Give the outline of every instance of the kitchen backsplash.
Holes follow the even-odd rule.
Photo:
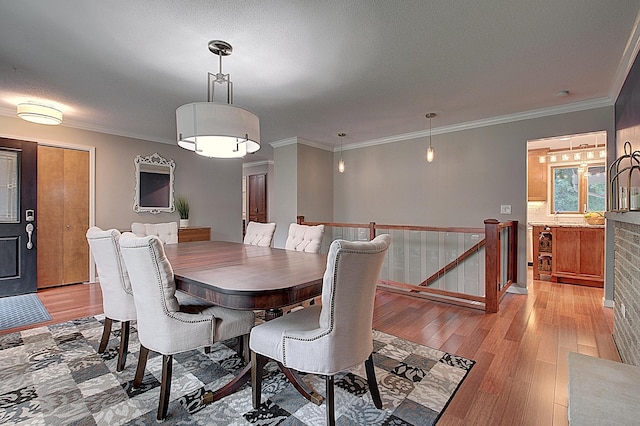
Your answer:
[[[553,225],[554,224],[566,224],[568,225],[583,224],[586,223],[582,214],[558,214],[556,219],[553,214],[549,214],[549,206],[547,202],[528,202],[528,208],[527,219],[528,223],[543,224]]]

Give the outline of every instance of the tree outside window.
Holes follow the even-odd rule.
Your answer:
[[[584,213],[588,211],[605,211],[606,176],[605,165],[592,165],[587,167],[577,166],[570,166],[552,167],[552,174],[553,178],[552,185],[553,200],[551,213],[570,213],[577,214]]]

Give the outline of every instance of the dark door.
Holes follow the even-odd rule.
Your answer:
[[[0,138],[0,297],[37,292],[37,284],[35,218],[37,194],[37,143]]]
[[[248,176],[249,180],[248,190],[249,194],[248,199],[248,211],[249,221],[264,223],[267,223],[267,212],[266,189],[266,174],[262,174],[258,175],[252,175]]]

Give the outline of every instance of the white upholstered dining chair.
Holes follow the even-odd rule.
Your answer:
[[[326,376],[326,408],[327,424],[333,425],[335,421],[334,404],[334,375],[365,362],[366,375],[372,399],[377,408],[381,408],[382,404],[375,376],[372,353],[373,349],[372,322],[375,291],[383,260],[390,243],[390,236],[385,234],[377,237],[369,242],[352,242],[341,240],[334,240],[330,247],[323,281],[322,304],[296,311],[256,326],[251,330],[250,341],[252,364],[253,405],[256,409],[261,402],[262,369],[269,359],[274,360],[288,368],[302,372]]]
[[[172,268],[165,254],[163,243],[155,236],[137,237],[131,233],[124,233],[120,240],[122,254],[129,273],[133,295],[137,311],[137,325],[140,348],[138,364],[133,386],[138,388],[143,380],[149,349],[163,355],[161,385],[157,416],[158,421],[166,417],[170,395],[173,355],[179,353],[210,346],[216,342],[246,335],[245,342],[254,323],[254,313],[250,311],[240,311],[203,303],[181,304],[176,297],[176,287]]]
[[[305,252],[310,253],[319,253],[321,246],[324,233],[324,224],[312,226],[306,225],[302,225],[295,223],[291,223],[290,225],[287,239],[285,243],[285,249]]]
[[[102,353],[106,350],[112,327],[113,321],[121,321],[121,330],[119,350],[116,371],[122,371],[125,365],[128,348],[128,343],[130,331],[130,321],[136,320],[136,311],[127,270],[123,262],[119,244],[120,232],[115,229],[103,230],[98,227],[92,227],[85,233],[96,265],[103,299],[103,309],[105,316],[104,328],[97,353]]]
[[[137,236],[140,237],[151,235],[157,236],[164,244],[178,244],[178,226],[177,222],[159,223],[142,223],[134,222],[131,226],[131,232]]]
[[[261,223],[250,221],[247,226],[243,243],[245,244],[266,247],[270,247],[276,227],[276,223]]]

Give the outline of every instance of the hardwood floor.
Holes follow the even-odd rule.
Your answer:
[[[529,295],[506,294],[500,305],[499,314],[489,314],[466,308],[415,299],[385,292],[377,292],[373,328],[432,347],[473,359],[476,363],[439,421],[439,425],[566,425],[568,401],[568,353],[573,351],[616,361],[620,359],[612,337],[613,323],[613,310],[602,306],[603,289],[598,288],[554,283],[546,281],[533,281],[529,270]]]
[[[620,361],[612,336],[613,310],[602,307],[602,289],[532,280],[529,270],[529,295],[507,294],[501,303],[499,314],[485,314],[481,311],[380,291],[377,294],[373,324],[376,329],[435,348],[451,352],[475,360],[475,365],[439,421],[438,425],[567,425],[568,370],[567,361],[568,353],[573,351],[613,360]],[[52,316],[55,323],[102,312],[100,287],[96,284],[87,284],[48,289],[37,293]],[[1,334],[19,330],[14,328]]]

